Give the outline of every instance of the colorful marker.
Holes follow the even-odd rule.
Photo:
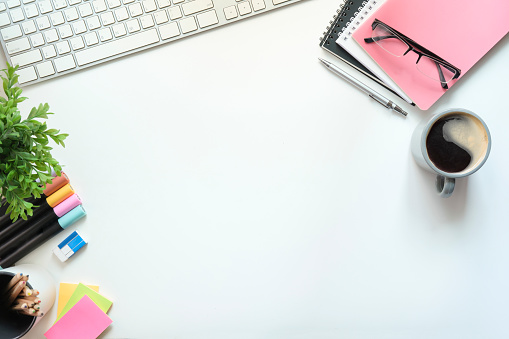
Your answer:
[[[3,258],[7,256],[9,252],[13,251],[18,247],[32,238],[36,234],[49,224],[54,222],[76,207],[82,204],[81,200],[77,194],[73,194],[52,209],[48,204],[48,208],[40,206],[46,212],[43,214],[38,216],[33,222],[27,223],[21,223],[15,227],[21,227],[21,230],[18,229],[16,234],[8,238],[5,242],[0,245],[0,258]],[[66,187],[67,185],[49,197],[52,197]]]
[[[30,224],[36,222],[40,218],[48,213],[53,208],[74,194],[74,191],[70,184],[66,184],[52,194],[45,198],[40,199],[40,202],[38,203],[39,207],[33,209],[33,215],[25,220],[19,218],[16,222],[12,223],[8,217],[7,221],[11,224],[5,225],[1,225],[2,223],[0,221],[0,229],[2,228],[1,226],[6,226],[0,232],[0,243],[6,241],[10,236],[18,231],[29,227]]]
[[[12,266],[19,260],[42,244],[47,240],[51,238],[77,221],[87,214],[81,205],[76,207],[72,210],[57,220],[49,224],[45,227],[43,227],[42,231],[28,241],[24,243],[14,251],[4,258],[0,259],[0,269],[6,268]]]
[[[69,183],[69,179],[65,173],[61,171],[61,176],[52,178],[52,184],[47,184],[40,198],[30,197],[24,200],[31,203],[35,205],[40,205],[44,200],[44,198],[48,197],[58,190],[64,186]],[[5,215],[6,212],[9,206],[4,199],[0,208],[0,229],[12,223],[11,222],[10,215]],[[55,175],[54,172],[51,174]]]

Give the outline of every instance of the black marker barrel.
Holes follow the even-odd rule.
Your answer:
[[[54,193],[61,188],[69,183],[69,179],[65,173],[61,171],[61,176],[56,177],[52,178],[52,182],[49,184],[47,184],[42,195],[41,193],[41,198],[37,199],[32,196],[24,200],[31,203],[38,206],[40,202],[36,203],[39,199],[48,197]],[[11,224],[10,214],[5,216],[5,214],[9,206],[9,205],[4,198],[0,207],[0,231],[4,227]]]
[[[81,205],[76,207],[62,217],[42,228],[39,233],[7,256],[7,257],[0,259],[0,270],[11,266],[42,244],[47,240],[73,224],[78,220],[87,214]]]
[[[0,258],[3,258],[29,240],[42,230],[46,226],[51,223],[58,220],[58,218],[66,214],[73,209],[81,204],[81,200],[77,194],[74,194],[65,200],[54,208],[49,207],[45,209],[47,212],[39,217],[36,221],[27,225],[23,225],[23,229],[8,239],[4,242],[0,242]]]
[[[51,208],[56,206],[75,193],[70,184],[66,184],[48,197],[41,200],[38,207],[33,210],[34,214],[26,220],[20,219],[13,223],[11,223],[4,228],[0,230],[0,243],[4,242],[18,232],[24,229],[29,227],[29,225],[35,222],[43,215],[51,211]]]

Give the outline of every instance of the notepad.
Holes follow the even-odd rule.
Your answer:
[[[68,303],[64,307],[60,314],[58,314],[56,322],[61,318],[78,302],[86,295],[105,313],[107,313],[111,306],[112,302],[97,292],[81,283],[80,283],[69,299]]]
[[[58,299],[57,314],[58,315],[59,315],[69,300],[71,296],[77,288],[78,284],[70,283],[60,283]],[[99,286],[91,285],[85,285],[90,288],[96,292],[99,292]]]
[[[44,334],[47,339],[91,339],[96,338],[113,322],[92,300],[92,299],[85,295],[55,324]]]
[[[395,57],[385,51],[375,43],[365,43],[364,38],[371,37],[371,24],[374,18],[379,19],[460,69],[461,73],[460,79],[470,70],[472,66],[492,48],[509,30],[509,0],[490,0],[476,1],[454,0],[386,0],[369,20],[360,25],[353,35],[357,42],[416,104],[420,108],[424,110],[428,109],[444,94],[448,91],[443,89],[438,81],[433,80],[425,76],[416,69],[417,56],[414,52],[402,57]],[[450,89],[459,79],[448,83]]]
[[[356,29],[365,21],[369,21],[369,19],[378,8],[383,4],[385,0],[370,0],[368,1],[363,1],[364,5],[356,11],[354,16],[346,27],[338,36],[336,43],[340,46],[368,69],[372,73],[386,84],[386,85],[407,102],[412,103],[412,101],[384,71],[359,45],[359,44],[351,38]]]

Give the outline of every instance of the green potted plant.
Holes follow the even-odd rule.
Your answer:
[[[64,141],[68,135],[57,130],[48,128],[46,122],[41,122],[40,119],[48,119],[49,107],[47,103],[32,108],[26,119],[22,119],[18,104],[28,98],[21,97],[22,89],[16,86],[18,79],[16,72],[18,66],[13,67],[7,63],[7,69],[1,70],[5,77],[0,72],[0,76],[2,80],[5,97],[0,96],[0,197],[0,208],[6,204],[9,204],[5,214],[9,214],[12,222],[20,217],[25,219],[33,214],[32,208],[33,204],[24,200],[31,197],[40,198],[46,184],[51,183],[51,174],[53,169],[60,176],[62,166],[52,157],[49,143],[52,139],[56,144],[65,147]]]

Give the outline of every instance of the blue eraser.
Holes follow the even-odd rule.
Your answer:
[[[53,253],[63,262],[65,261],[73,255],[85,245],[88,243],[79,235],[77,231],[74,231],[56,247],[53,249]]]

